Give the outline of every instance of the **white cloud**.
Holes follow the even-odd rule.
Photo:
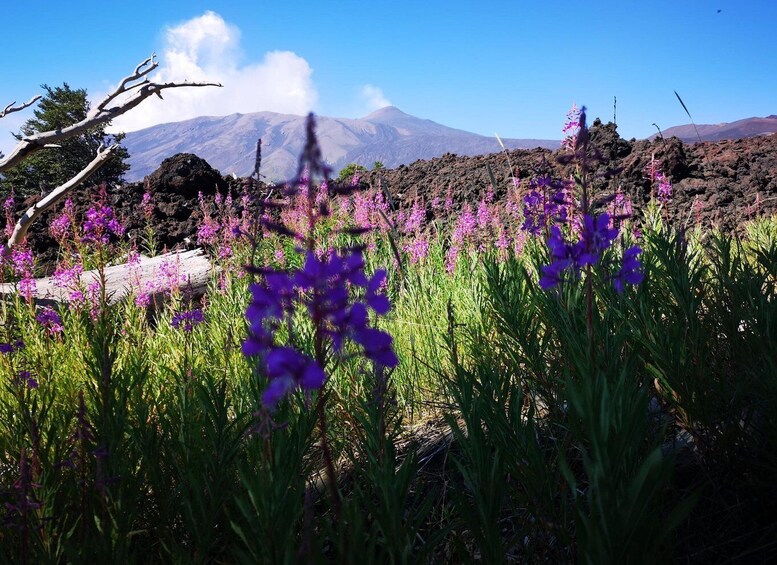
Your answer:
[[[241,65],[240,30],[227,22],[215,12],[207,11],[202,15],[165,30],[165,43],[159,67],[151,79],[157,82],[207,81],[221,83],[223,88],[210,87],[169,89],[163,92],[164,100],[153,97],[144,100],[140,106],[114,120],[111,129],[115,131],[132,131],[161,123],[178,121],[204,115],[223,115],[267,111],[305,115],[317,104],[317,91],[311,77],[313,71],[305,59],[289,51],[272,51],[265,54],[262,61]]]
[[[370,84],[366,84],[361,87],[360,92],[360,99],[365,105],[368,112],[371,112],[384,107],[393,105],[385,96],[381,88]]]

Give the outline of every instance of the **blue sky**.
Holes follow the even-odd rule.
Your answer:
[[[330,117],[360,117],[388,102],[410,114],[469,131],[505,137],[560,139],[565,114],[573,102],[588,106],[591,117],[613,118],[613,97],[617,96],[617,121],[622,137],[646,137],[654,132],[653,122],[664,128],[688,121],[672,90],[678,90],[697,123],[714,123],[777,113],[777,0],[568,1],[343,1],[321,2],[285,1],[175,2],[138,0],[119,2],[81,0],[76,3],[45,1],[9,2],[3,9],[0,48],[5,60],[0,78],[0,104],[25,100],[39,92],[41,83],[86,88],[94,99],[104,94],[151,52],[158,53],[161,79],[210,79],[224,82],[225,89],[171,91],[164,102],[148,100],[116,125],[127,130],[202,114],[216,115],[264,110],[299,113],[311,110]],[[30,114],[15,114],[0,121],[0,151],[13,145],[10,135]]]

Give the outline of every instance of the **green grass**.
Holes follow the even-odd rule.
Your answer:
[[[313,398],[297,393],[270,415],[260,401],[266,381],[242,353],[249,278],[228,268],[224,288],[215,281],[204,304],[205,322],[188,334],[171,326],[173,313],[192,307],[178,294],[150,316],[131,301],[91,314],[88,306],[62,310],[64,333],[50,337],[36,321],[34,308],[20,300],[2,303],[2,343],[22,338],[25,348],[0,356],[0,560],[11,562],[255,563],[338,562],[381,563],[538,561],[628,563],[680,560],[707,547],[722,547],[716,558],[763,557],[777,553],[765,520],[774,507],[777,466],[777,297],[777,220],[764,218],[749,225],[743,239],[696,231],[685,237],[660,224],[660,217],[642,233],[645,282],[619,296],[603,273],[595,269],[557,291],[540,290],[537,273],[548,257],[543,240],[529,240],[521,257],[500,258],[496,253],[471,251],[451,274],[446,268],[446,237],[433,238],[427,259],[415,265],[403,254],[399,265],[387,240],[378,238],[367,269],[388,266],[392,311],[379,325],[392,334],[400,366],[385,376],[357,358],[338,364],[325,388],[327,432],[340,473],[337,495],[316,488],[324,463]],[[454,440],[450,447],[422,462],[405,438],[409,422],[444,421]],[[256,251],[256,264],[272,264],[276,241],[272,235]],[[692,438],[692,453],[676,454],[671,442],[680,430]],[[18,381],[19,371],[30,371],[39,388]],[[233,265],[244,263],[252,251],[239,248]],[[681,457],[687,458],[685,479],[678,470]],[[296,261],[292,246],[286,244],[286,258]],[[295,320],[303,337],[306,319]]]

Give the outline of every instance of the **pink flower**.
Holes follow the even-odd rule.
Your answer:
[[[497,249],[501,251],[501,252],[505,252],[510,246],[511,241],[509,236],[506,230],[500,228],[499,233],[497,240],[495,244]]]
[[[213,220],[210,216],[206,216],[204,219],[202,224],[198,227],[197,236],[198,245],[211,245],[216,243],[217,238],[220,227],[217,221]]]
[[[452,245],[448,250],[446,257],[446,270],[450,273],[454,273],[456,266],[458,257],[460,252],[460,248],[456,245]]]
[[[429,241],[420,238],[410,243],[406,243],[403,247],[404,251],[409,254],[411,264],[419,263],[427,257],[429,249]]]
[[[142,198],[141,205],[146,220],[150,220],[153,214],[154,210],[154,205],[153,198],[147,187],[147,189],[144,193]]]
[[[426,218],[426,212],[425,207],[421,206],[418,202],[415,202],[411,210],[410,214],[406,216],[404,223],[403,230],[406,233],[413,233],[421,228]]]
[[[25,275],[19,282],[18,285],[19,290],[22,295],[29,302],[32,298],[36,291],[36,284],[35,280],[30,276]]]
[[[70,218],[65,212],[52,221],[49,226],[49,233],[61,246],[68,236],[71,224]]]
[[[570,110],[567,114],[565,123],[562,132],[565,136],[562,142],[562,149],[573,150],[575,146],[580,127],[581,111],[574,102]]]
[[[492,213],[486,198],[480,201],[477,213],[477,223],[478,227],[482,230],[487,230],[492,220]]]
[[[466,205],[462,213],[457,222],[452,235],[452,241],[455,243],[460,244],[475,234],[477,226],[477,221],[475,217],[472,213],[469,205]]]
[[[32,276],[34,261],[33,255],[31,249],[22,247],[14,247],[11,252],[11,263],[13,271],[16,276]]]
[[[150,306],[152,301],[152,297],[151,293],[147,292],[142,292],[137,294],[134,301],[137,307],[145,309]]]
[[[186,282],[185,275],[180,274],[180,264],[177,256],[175,261],[168,259],[162,262],[159,267],[159,273],[158,277],[161,283],[158,287],[169,289],[173,293],[179,290],[181,285]]]
[[[123,225],[115,218],[113,209],[109,206],[103,205],[96,207],[90,207],[86,215],[87,218],[83,225],[84,233],[82,237],[82,241],[87,243],[92,242],[107,244],[111,234],[120,237],[124,235],[125,229]]]
[[[66,289],[70,291],[69,297],[69,301],[74,304],[78,304],[84,301],[84,295],[80,288],[80,277],[83,271],[82,265],[77,263],[71,267],[58,266],[52,276],[54,283],[60,288]]]

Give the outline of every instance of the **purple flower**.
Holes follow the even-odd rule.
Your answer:
[[[84,223],[84,232],[82,237],[82,241],[88,243],[97,243],[108,244],[111,234],[121,237],[124,235],[124,228],[115,217],[113,209],[109,206],[104,205],[97,207],[90,207],[86,215],[86,220]]]
[[[62,321],[58,313],[54,310],[50,308],[46,308],[36,315],[37,322],[46,329],[48,335],[52,335],[60,333],[63,331]]]
[[[248,356],[261,356],[265,374],[271,382],[265,394],[265,403],[272,408],[281,397],[296,389],[309,390],[323,386],[326,374],[315,360],[293,349],[276,345],[274,332],[302,306],[324,335],[328,338],[335,352],[340,352],[348,339],[362,346],[365,357],[378,364],[388,367],[396,366],[398,361],[391,348],[392,338],[388,333],[369,327],[368,308],[381,316],[390,310],[389,300],[382,291],[386,275],[385,271],[379,270],[369,278],[363,272],[364,262],[361,252],[356,251],[349,255],[330,252],[320,258],[313,252],[308,252],[303,268],[290,272],[271,272],[266,274],[262,282],[251,285],[252,300],[245,314],[250,323],[249,334],[243,345],[243,353]],[[364,301],[352,301],[351,289],[363,289]]]
[[[19,384],[25,383],[29,389],[37,389],[39,385],[36,379],[33,377],[31,371],[24,370],[19,372],[17,376],[17,380]]]
[[[270,383],[263,395],[263,403],[269,407],[275,407],[278,401],[295,388],[300,388],[304,390],[311,390],[320,388],[327,378],[324,372],[315,360],[289,347],[279,347],[270,351],[265,360],[266,373]]]
[[[609,214],[605,213],[598,216],[585,215],[583,223],[583,227],[580,240],[576,245],[577,268],[598,263],[602,253],[610,246],[618,234],[618,230],[610,228],[610,218]]]
[[[544,289],[549,289],[562,282],[564,270],[571,270],[574,276],[578,276],[582,268],[589,265],[596,265],[599,261],[603,252],[610,246],[618,234],[618,230],[609,227],[610,221],[609,215],[605,213],[598,216],[584,216],[580,239],[576,242],[570,243],[565,240],[558,226],[552,226],[547,243],[551,255],[552,261],[550,265],[541,267],[540,286]]]
[[[540,277],[539,284],[544,291],[559,285],[563,281],[562,274],[566,267],[563,262],[557,261],[547,265],[543,265],[541,268],[542,276]]]
[[[186,333],[190,333],[193,331],[194,327],[204,322],[204,316],[201,309],[195,309],[176,313],[173,317],[171,323],[173,327],[177,329],[181,328]]]
[[[23,341],[20,339],[10,343],[0,343],[0,354],[9,354],[19,350],[24,349],[25,345]]]
[[[269,232],[305,241],[304,266],[288,271],[274,271],[264,267],[252,269],[261,275],[260,281],[249,286],[252,298],[246,312],[250,330],[242,348],[244,355],[259,357],[259,370],[270,381],[263,395],[263,403],[272,410],[284,396],[298,389],[308,391],[322,388],[326,381],[325,365],[330,353],[341,354],[347,341],[360,345],[365,356],[376,364],[391,367],[399,363],[392,349],[392,337],[385,332],[370,327],[368,311],[372,310],[379,315],[387,313],[391,306],[383,291],[386,273],[380,270],[368,278],[364,272],[365,264],[361,248],[351,248],[344,252],[321,247],[315,236],[316,223],[331,213],[327,205],[328,191],[322,184],[317,194],[309,183],[309,175],[322,174],[325,183],[329,169],[321,160],[321,153],[314,135],[314,122],[311,114],[307,126],[308,139],[298,167],[298,177],[287,185],[286,195],[290,197],[290,204],[281,211],[279,224],[262,214],[262,225]],[[276,333],[282,326],[288,328],[290,341],[294,342],[295,319],[304,310],[313,324],[314,356],[307,355],[285,344],[277,343]],[[378,197],[373,201],[354,197],[354,218],[358,227],[370,227],[372,212],[384,209]],[[420,227],[424,210],[418,205],[405,227],[412,231]]]
[[[618,273],[613,277],[613,284],[617,293],[622,293],[626,283],[634,285],[640,284],[644,278],[644,274],[641,270],[641,264],[637,257],[641,252],[641,248],[637,246],[633,246],[624,252],[622,266]]]
[[[377,364],[386,367],[394,367],[398,365],[398,359],[393,350],[391,335],[381,330],[365,327],[363,327],[353,333],[353,339],[364,347],[365,356]]]

